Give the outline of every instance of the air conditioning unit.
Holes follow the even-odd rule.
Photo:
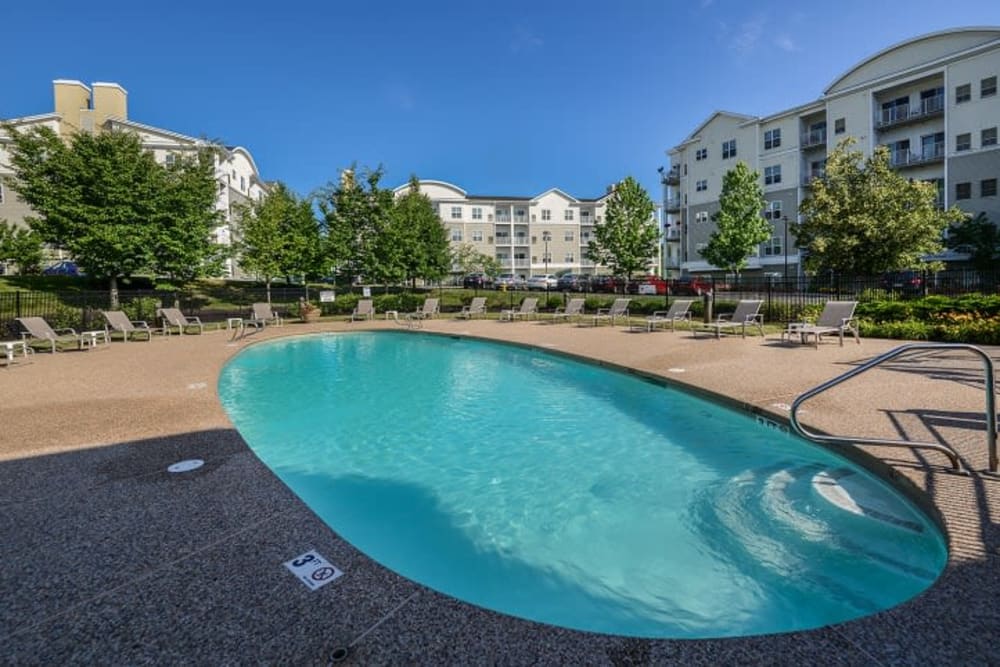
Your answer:
[[[536,214],[532,214],[531,217],[531,222],[536,222]]]
[[[493,244],[494,242],[494,238],[493,236],[489,236],[488,239],[488,244]]]
[[[494,218],[493,214],[488,214],[488,216],[487,217],[489,222],[491,222],[495,219]]]
[[[532,236],[531,238],[531,242],[532,244],[536,244],[537,242],[537,238],[536,236]]]

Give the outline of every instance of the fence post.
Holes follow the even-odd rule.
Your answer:
[[[21,291],[18,289],[15,293],[15,307],[16,317],[20,318],[22,316],[21,309]]]

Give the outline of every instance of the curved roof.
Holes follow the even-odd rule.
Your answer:
[[[968,27],[946,30],[928,34],[898,43],[883,50],[863,61],[833,81],[824,91],[825,95],[833,94],[881,77],[923,65],[991,43],[1000,43],[1000,27]]]
[[[436,186],[445,190],[452,192],[457,196],[465,199],[467,195],[466,191],[453,184],[444,181],[424,179],[420,179],[418,182],[422,190],[424,186]],[[399,186],[393,190],[394,194],[399,194],[409,189],[409,181]]]

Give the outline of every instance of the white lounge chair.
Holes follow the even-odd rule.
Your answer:
[[[781,337],[799,336],[802,343],[807,343],[810,335],[814,337],[814,346],[818,348],[821,336],[838,334],[840,346],[844,345],[844,332],[849,332],[853,335],[857,343],[860,344],[859,332],[854,317],[857,301],[827,301],[821,314],[815,323],[801,322],[790,323]]]
[[[271,304],[266,302],[260,302],[252,304],[252,315],[248,323],[252,326],[258,326],[262,328],[268,324],[272,324],[278,326],[282,326],[283,320],[272,308]]]
[[[461,318],[470,319],[478,315],[485,316],[486,314],[486,297],[474,297],[470,303],[462,308],[462,311],[457,314],[457,317]]]
[[[551,315],[552,320],[568,320],[571,318],[575,318],[579,321],[584,314],[585,298],[571,298],[565,307],[558,307]]]
[[[123,338],[123,342],[128,342],[130,337],[134,339],[138,333],[145,335],[147,341],[152,341],[152,331],[146,321],[130,321],[127,315],[122,311],[101,311],[106,321],[106,330],[109,340],[112,332],[118,332],[122,334]]]
[[[439,312],[439,298],[426,298],[422,307],[411,314],[411,317],[415,319],[427,319],[434,318]]]
[[[158,313],[162,321],[162,328],[164,335],[170,335],[172,327],[176,327],[181,335],[187,333],[187,329],[193,327],[197,327],[199,335],[204,332],[204,327],[199,317],[195,316],[186,316],[178,308],[159,308]]]
[[[604,320],[609,320],[613,327],[618,319],[623,319],[628,323],[629,315],[629,306],[631,299],[627,298],[616,298],[611,307],[606,309],[599,309],[593,317],[594,327]]]
[[[372,299],[363,299],[358,301],[358,302],[350,317],[350,321],[352,322],[357,319],[365,319],[369,320],[373,319],[375,312]]]
[[[506,309],[501,311],[500,320],[512,321],[518,318],[534,318],[537,314],[537,308],[538,298],[532,297],[525,297],[522,301],[519,309]]]
[[[645,327],[647,332],[652,331],[657,327],[664,327],[669,324],[670,329],[674,330],[679,322],[686,322],[689,330],[691,326],[691,316],[690,307],[694,300],[684,300],[678,299],[673,302],[668,310],[664,311],[656,311],[645,319]]]
[[[41,317],[24,317],[16,319],[22,330],[22,339],[26,344],[31,340],[45,341],[51,344],[51,353],[58,352],[58,343],[65,342],[71,342],[76,344],[78,349],[83,349],[86,344],[90,343],[92,338],[78,333],[72,328],[64,328],[54,329]]]
[[[763,314],[759,312],[764,301],[760,300],[742,300],[738,302],[736,310],[731,314],[720,315],[715,322],[701,324],[699,328],[693,329],[694,336],[698,330],[705,330],[715,332],[716,338],[720,338],[723,331],[730,332],[739,327],[742,337],[746,338],[746,330],[748,326],[756,326],[763,338]]]

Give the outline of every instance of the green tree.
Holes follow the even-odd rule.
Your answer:
[[[500,273],[502,267],[495,257],[479,252],[472,243],[462,243],[452,248],[450,256],[450,264],[458,269],[461,274],[482,273],[494,277]]]
[[[940,210],[936,204],[937,193],[934,184],[906,179],[891,168],[888,148],[879,145],[867,160],[860,151],[852,150],[853,139],[840,143],[827,159],[825,178],[812,180],[810,195],[799,206],[803,221],[794,227],[799,246],[808,252],[806,267],[812,270],[825,270],[868,275],[918,266],[923,256],[941,251],[943,230],[966,217],[960,209]]]
[[[162,272],[193,277],[213,269],[209,230],[218,223],[214,205],[215,181],[210,167],[211,155],[200,155],[169,169],[157,163],[152,153],[143,149],[138,136],[128,132],[76,133],[66,143],[48,127],[37,127],[23,133],[8,124],[5,129],[11,138],[10,161],[14,172],[13,187],[38,216],[26,220],[45,242],[64,248],[89,275],[109,280],[112,302],[117,303],[117,279],[143,272]]]
[[[248,206],[241,207],[238,238],[236,243],[241,265],[247,271],[258,274],[266,283],[268,303],[271,299],[271,285],[275,278],[314,275],[321,270],[321,243],[319,225],[313,212],[311,202],[298,197],[281,182],[270,189],[263,199]]]
[[[428,280],[438,280],[448,275],[451,265],[450,247],[447,232],[428,197],[420,192],[419,181],[416,176],[412,176],[406,193],[396,199],[391,226],[398,247],[404,250],[400,259],[404,279],[414,280],[419,277]]]
[[[720,210],[712,216],[717,225],[701,255],[712,265],[737,274],[747,265],[747,258],[759,245],[770,238],[773,232],[771,225],[763,218],[761,213],[765,205],[762,189],[759,183],[759,173],[751,169],[741,161],[724,175],[722,188],[719,200]]]
[[[588,244],[587,257],[597,263],[609,267],[613,275],[626,278],[639,271],[646,271],[656,254],[659,232],[654,216],[655,206],[644,188],[630,175],[615,186],[606,206],[604,223],[595,227],[593,240]]]
[[[950,228],[947,240],[947,247],[970,253],[970,263],[977,269],[983,271],[992,271],[997,267],[1000,256],[1000,231],[995,223],[990,222],[985,213],[981,212],[974,216],[968,217],[960,223]]]
[[[40,236],[32,230],[16,226],[0,218],[0,261],[16,264],[20,274],[34,274],[40,271],[43,254],[43,244]]]
[[[398,279],[400,272],[399,249],[391,246],[383,236],[391,226],[394,204],[393,191],[378,186],[383,174],[382,168],[364,171],[359,179],[354,166],[342,171],[339,184],[335,187],[329,187],[319,195],[317,203],[323,218],[327,241],[325,254],[328,262],[339,272],[353,278],[363,276],[365,280],[377,282]]]

